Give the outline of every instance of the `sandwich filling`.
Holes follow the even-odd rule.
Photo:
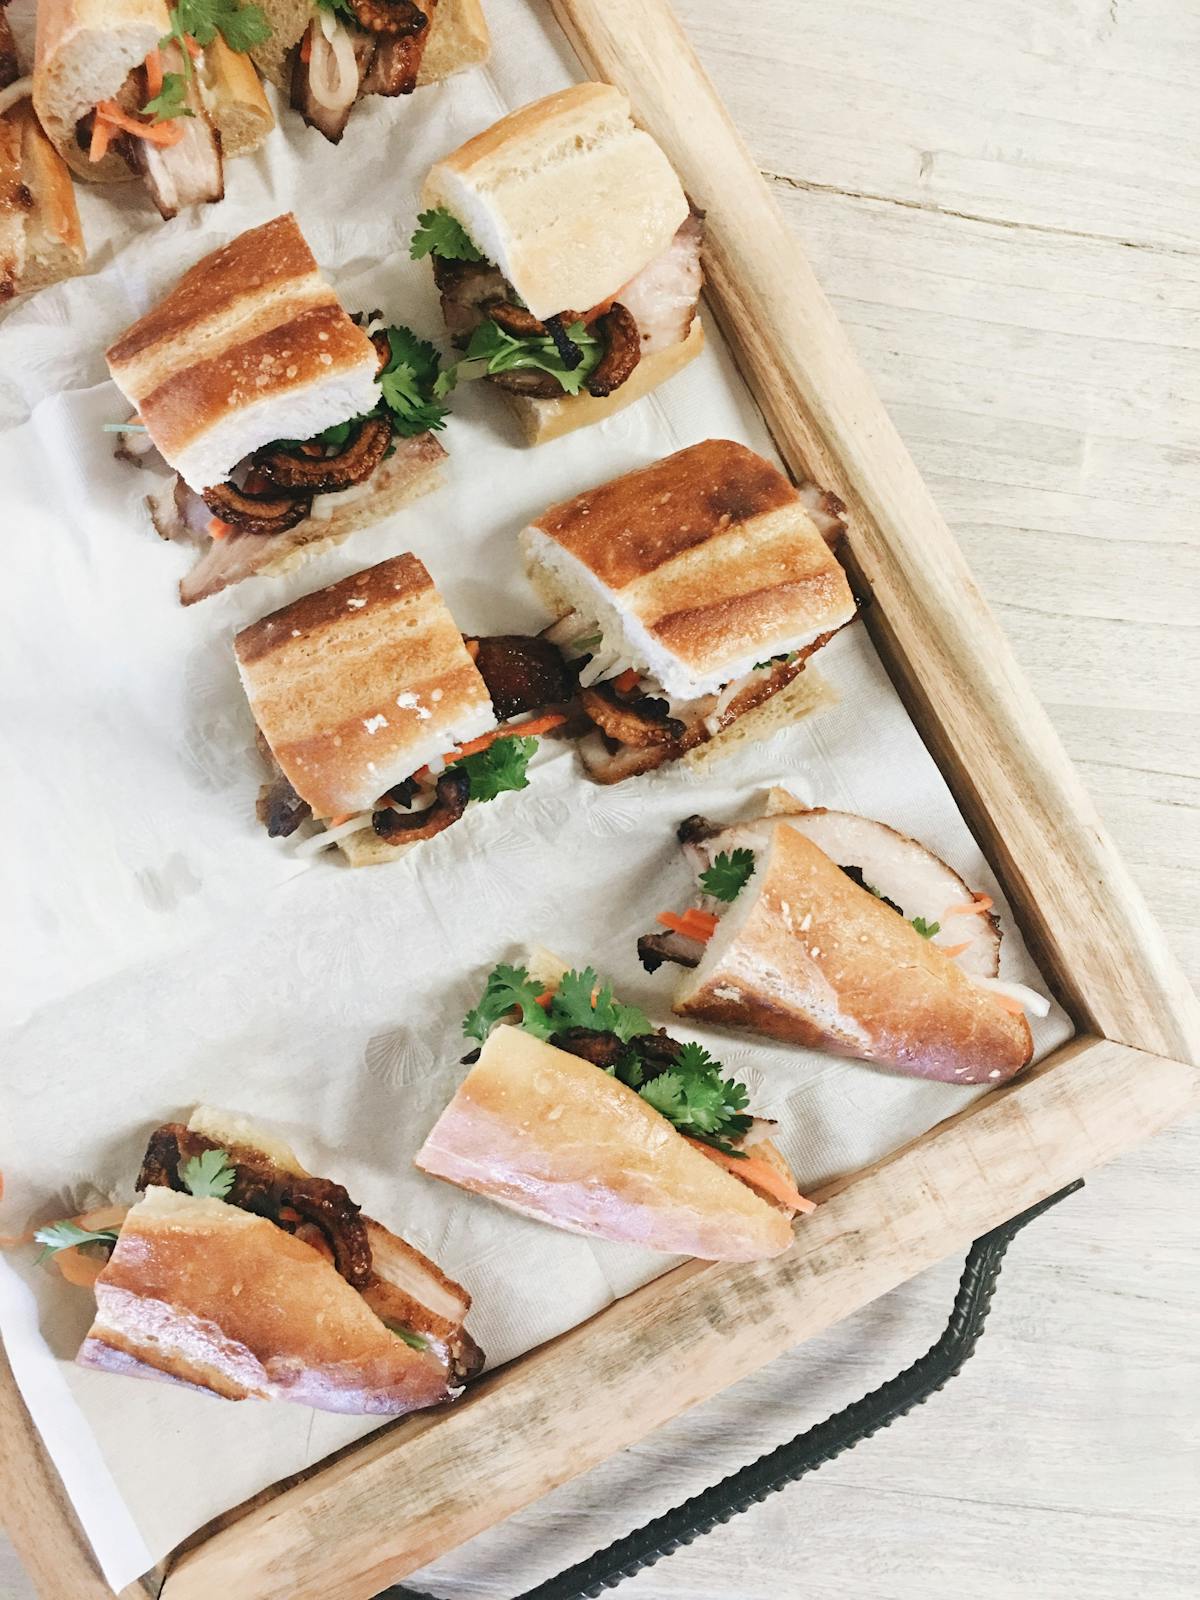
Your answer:
[[[435,18],[437,0],[316,0],[312,16],[299,44],[292,51],[289,77],[291,105],[302,114],[304,121],[335,143],[340,141],[355,102],[364,95],[403,96],[413,92]]]
[[[615,1000],[612,988],[591,969],[565,971],[550,984],[533,977],[527,967],[502,964],[491,971],[481,998],[463,1020],[464,1035],[482,1047],[496,1026],[514,1025],[561,1050],[584,1060],[627,1086],[699,1150],[788,1214],[811,1212],[816,1206],[798,1192],[785,1162],[770,1141],[774,1123],[750,1113],[747,1087],[725,1076],[723,1065],[698,1043],[682,1043],[660,1029],[655,1030],[644,1012]],[[476,1048],[464,1060],[474,1062],[481,1052]]]
[[[835,862],[850,881],[906,922],[1006,1010],[1046,1016],[1050,1002],[1026,986],[999,980],[1001,928],[989,895],[972,892],[954,872],[923,846],[881,823],[843,813],[815,810],[726,826],[693,815],[676,830],[686,858],[695,873],[698,895],[683,913],[662,912],[657,919],[660,930],[638,939],[638,954],[645,969],[652,973],[665,962],[696,970],[736,938],[742,915],[751,907],[756,863],[770,847],[774,828],[795,825]],[[786,908],[801,938],[813,920],[800,907]]]
[[[559,647],[580,681],[578,708],[584,721],[579,752],[590,774],[607,784],[650,770],[678,758],[712,738],[783,689],[799,675],[809,657],[830,640],[834,630],[821,633],[802,647],[758,663],[713,691],[696,692],[697,686],[665,687],[661,676],[645,667],[648,652],[633,644],[625,627],[608,628],[576,611],[566,614],[544,636]]]
[[[589,308],[570,308],[540,319],[531,313],[499,268],[489,261],[449,210],[438,208],[421,214],[410,252],[414,260],[430,256],[447,328],[462,358],[439,378],[439,396],[449,393],[459,381],[480,377],[513,393],[534,399],[553,400],[585,392],[600,399],[613,394],[627,382],[643,358],[685,342],[691,331],[704,281],[701,260],[703,224],[701,215],[691,212],[665,250],[607,299]]]
[[[139,65],[132,67],[114,96],[101,100],[76,121],[75,140],[94,164],[110,153],[119,156],[144,182],[162,218],[170,219],[185,207],[220,200],[225,192],[221,136],[214,119],[214,108],[225,87],[227,52],[243,54],[270,37],[271,30],[261,7],[232,0],[181,0],[169,11],[169,30]]]

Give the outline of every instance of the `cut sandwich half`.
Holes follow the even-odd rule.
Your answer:
[[[918,842],[881,823],[842,812],[803,808],[785,791],[774,791],[767,817],[725,826],[690,817],[678,834],[696,874],[700,900],[681,914],[660,914],[660,931],[639,940],[639,954],[649,971],[668,961],[688,969],[672,1004],[677,1014],[871,1062],[914,1076],[962,1084],[996,1084],[1022,1070],[1032,1058],[1033,1041],[1025,1012],[1045,1016],[1050,1003],[1034,991],[999,979],[1001,932],[988,895],[972,893],[960,877]]]
[[[40,126],[31,104],[32,78],[21,76],[16,46],[4,10],[0,8],[0,304],[19,295],[32,292],[81,271],[86,254],[70,172]]]
[[[438,372],[438,354],[404,327],[385,327],[380,317],[351,318],[323,277],[292,214],[242,234],[192,267],[166,298],[124,333],[106,353],[111,374],[139,415],[121,428],[120,456],[151,464],[153,451],[178,475],[146,502],[160,534],[200,545],[199,559],[180,587],[185,605],[212,595],[247,576],[287,570],[313,548],[339,542],[436,486],[446,454],[434,436],[446,412],[425,398]]]
[[[678,179],[657,143],[633,123],[627,98],[612,86],[587,82],[516,111],[434,165],[423,188],[424,211],[411,247],[414,258],[430,257],[449,334],[464,356],[442,379],[444,390],[468,378],[482,378],[505,391],[529,443],[538,443],[603,419],[648,393],[700,354],[705,339],[696,311],[702,286],[702,217],[692,212]]]
[[[769,1137],[773,1125],[748,1113],[748,1094],[697,1044],[682,1044],[652,1025],[637,1008],[621,1005],[592,969],[568,972],[552,957],[540,952],[527,967],[497,966],[463,1030],[480,1044],[470,1071],[415,1158],[419,1169],[527,1215],[575,1233],[711,1260],[751,1260],[779,1255],[792,1242],[792,1218],[814,1208],[797,1190],[788,1167]]]
[[[234,642],[238,666],[273,774],[260,795],[258,816],[273,837],[289,837],[315,818],[319,831],[305,830],[295,848],[305,856],[337,844],[355,866],[388,862],[458,822],[470,804],[528,787],[527,768],[542,734],[562,725],[565,714],[548,708],[569,699],[575,684],[557,652],[543,641],[516,636],[464,637],[420,560],[408,554],[390,559],[283,608],[241,631]]]
[[[268,36],[268,25],[258,5],[231,3],[209,9],[144,0],[39,0],[33,86],[34,104],[44,129],[69,166],[82,178],[105,182],[142,178],[161,216],[169,219],[188,206],[220,200],[224,193],[224,160],[255,149],[275,123],[247,49]]]
[[[650,770],[710,743],[793,684],[813,654],[856,615],[853,596],[810,505],[831,532],[839,503],[812,490],[798,492],[772,464],[738,443],[711,439],[549,508],[520,535],[527,573],[557,621],[546,632],[579,670],[583,761],[594,779],[609,784]]]
[[[463,1325],[471,1297],[422,1254],[363,1213],[339,1184],[307,1173],[287,1144],[238,1115],[201,1107],[187,1123],[160,1126],[150,1140],[136,1187],[145,1194],[123,1217],[91,1235],[77,1224],[53,1224],[36,1235],[50,1253],[97,1245],[112,1253],[95,1278],[96,1315],[77,1358],[86,1367],[180,1384],[231,1399],[278,1399],[349,1414],[397,1415],[456,1397],[484,1359]]]
[[[336,0],[260,0],[271,27],[271,36],[251,52],[264,77],[289,92],[292,107],[331,142],[339,143],[355,105],[366,95],[403,96],[488,60],[490,37],[480,0]]]

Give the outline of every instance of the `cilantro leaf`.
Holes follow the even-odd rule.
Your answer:
[[[521,1026],[538,1037],[546,1040],[554,1030],[547,1014],[537,1002],[544,988],[532,979],[525,968],[501,963],[489,975],[482,999],[464,1018],[463,1033],[481,1043],[485,1042],[492,1027],[514,1009],[521,1013]]]
[[[385,330],[391,354],[388,362],[378,377],[383,403],[388,409],[394,430],[404,437],[442,429],[448,409],[437,403],[435,396],[440,373],[440,355],[432,344],[419,338],[406,326],[392,326]]]
[[[171,12],[171,36],[179,40],[183,49],[181,36],[190,35],[201,47],[210,45],[218,31],[230,49],[243,53],[271,38],[272,29],[259,5],[240,5],[237,0],[178,0]]]
[[[485,318],[474,331],[462,360],[442,374],[435,386],[435,393],[440,399],[450,392],[460,380],[478,378],[513,370],[541,370],[555,377],[567,395],[577,395],[602,358],[602,343],[583,321],[574,322],[564,331],[582,357],[572,369],[565,364],[562,353],[549,335],[513,336],[489,318]]]
[[[419,260],[432,253],[444,259],[482,263],[485,259],[456,218],[442,207],[422,212],[418,218],[418,226],[410,244],[410,255],[413,260]]]
[[[753,1118],[744,1114],[749,1103],[748,1093],[744,1086],[722,1077],[720,1064],[701,1045],[690,1043],[682,1047],[674,1067],[645,1083],[638,1091],[644,1099],[683,1132],[734,1154],[728,1142],[748,1131]]]
[[[180,1170],[180,1178],[189,1192],[195,1197],[213,1197],[222,1199],[230,1192],[236,1176],[235,1168],[229,1164],[229,1153],[221,1149],[205,1150],[201,1155],[190,1158]]]
[[[549,1007],[549,1014],[556,1031],[580,1027],[595,1031],[613,1033],[624,1043],[653,1031],[651,1023],[640,1009],[617,1002],[610,984],[602,984],[596,972],[590,967],[564,974]]]
[[[118,1236],[118,1229],[86,1230],[71,1220],[63,1220],[43,1226],[35,1231],[34,1239],[44,1247],[38,1258],[39,1264],[63,1249],[100,1243],[107,1244],[116,1243]]]
[[[538,745],[537,738],[512,736],[498,739],[485,749],[450,764],[467,773],[470,783],[470,797],[471,801],[488,802],[505,792],[528,788],[527,766]]]
[[[423,1352],[428,1349],[428,1339],[397,1323],[383,1319],[386,1327],[408,1345],[415,1350]]]
[[[701,874],[700,883],[706,893],[724,902],[732,902],[737,896],[755,870],[755,855],[749,848],[737,848],[732,853],[720,852],[713,861],[712,865]]]
[[[184,116],[194,117],[195,113],[187,103],[187,80],[183,73],[164,73],[161,92],[149,100],[141,109],[143,115],[152,116],[156,124]]]
[[[925,939],[932,939],[940,930],[940,923],[936,921],[930,923],[918,916],[910,919],[911,924],[918,933]]]

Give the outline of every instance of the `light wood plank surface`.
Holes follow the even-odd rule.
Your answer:
[[[880,0],[853,7],[775,0],[734,8],[714,0],[678,0],[679,14],[785,211],[1113,835],[1193,979],[1200,975],[1200,873],[1196,519],[1200,484],[1200,2],[1189,0]],[[914,1597],[1192,1597],[1198,1587],[1200,1246],[1195,1242],[1200,1134],[1193,1122],[1120,1160],[1015,1246],[989,1333],[965,1375],[914,1418],[627,1587],[631,1596],[757,1599],[771,1595]],[[506,1596],[716,1478],[891,1373],[939,1330],[956,1276],[951,1264],[929,1273],[415,1579],[449,1598]],[[8,1552],[0,1554],[0,1596],[31,1593]]]

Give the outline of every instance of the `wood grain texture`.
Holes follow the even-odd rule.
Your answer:
[[[901,1151],[819,1196],[824,1204],[799,1228],[795,1248],[777,1261],[733,1267],[688,1264],[477,1386],[456,1408],[374,1439],[185,1553],[167,1573],[162,1600],[199,1600],[228,1591],[252,1600],[362,1600],[478,1533],[869,1303],[1000,1221],[1200,1105],[1200,1077],[1194,1068],[1101,1040],[1076,1040],[1026,1076]]]
[[[1003,878],[1031,942],[1075,1010],[1108,1038],[1200,1062],[1200,1011],[1184,977],[973,581],[968,566],[732,124],[665,0],[551,0],[584,62],[628,92],[637,117],[666,149],[692,198],[707,214],[709,295],[785,458],[793,470],[836,490],[849,506],[848,561],[876,602],[867,616],[896,676],[902,679],[929,746],[950,778],[961,806]]]
[[[1200,864],[1195,523],[1200,488],[1199,327],[1200,9],[1193,0],[880,0],[850,10],[803,0],[758,0],[734,13],[716,0],[681,0],[677,8],[947,519],[1042,701],[1186,966],[1200,976]],[[992,1600],[1125,1600],[1127,1593],[1192,1600],[1197,1567],[1195,1418],[1200,1399],[1194,1352],[1200,1258],[1192,1222],[1200,1196],[1200,1129],[1192,1122],[1121,1158],[1017,1245],[982,1351],[955,1386],[898,1429],[628,1586],[633,1598],[707,1600],[758,1600],[792,1592]],[[500,1600],[738,1465],[904,1364],[940,1326],[956,1272],[950,1264],[926,1274],[444,1561],[418,1581],[451,1600]],[[59,1528],[34,1492],[8,1502],[53,1549],[42,1595],[73,1596]],[[0,1555],[0,1595],[24,1596]]]

